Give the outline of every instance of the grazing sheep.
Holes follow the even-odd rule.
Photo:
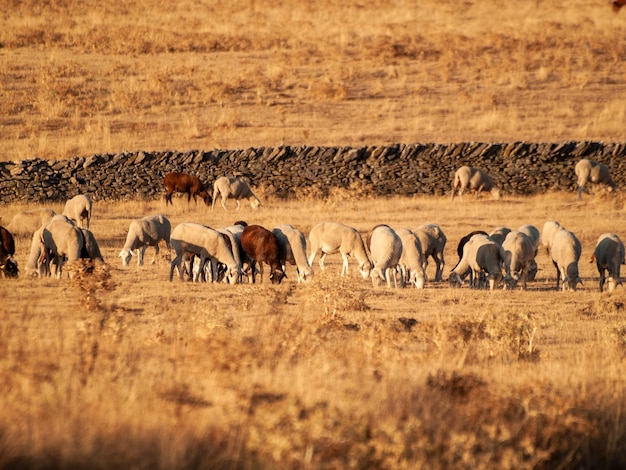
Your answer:
[[[525,234],[531,241],[535,249],[535,253],[534,256],[536,257],[541,238],[539,230],[534,226],[529,224],[525,224],[518,228],[518,231]],[[534,281],[538,268],[536,261],[533,256],[533,260],[530,262],[527,273],[527,281]]]
[[[368,247],[371,255],[371,260],[374,265],[370,273],[372,281],[373,287],[377,287],[381,281],[386,281],[387,287],[391,287],[393,277],[393,284],[397,289],[397,283],[396,274],[402,253],[403,247],[401,239],[391,227],[382,224],[374,227],[368,235],[367,240]]]
[[[222,234],[213,229],[199,224],[191,223],[181,223],[172,230],[170,241],[171,245],[177,256],[171,261],[169,280],[172,281],[174,269],[178,268],[179,278],[183,282],[184,273],[180,266],[189,253],[199,257],[201,270],[203,268],[207,259],[214,258],[227,266],[226,278],[232,283],[237,283],[241,276],[241,267],[237,265],[231,250],[228,247]],[[193,280],[198,282],[198,275],[195,275]]]
[[[128,265],[135,250],[137,251],[137,266],[143,265],[145,252],[149,246],[154,246],[155,251],[152,263],[154,263],[159,251],[159,241],[165,241],[168,251],[171,251],[170,239],[171,229],[170,221],[163,215],[149,215],[139,219],[132,220],[130,224],[125,244],[119,254],[122,260],[123,267]]]
[[[298,283],[310,281],[314,274],[311,266],[309,263],[306,252],[306,238],[303,233],[291,225],[286,224],[282,224],[275,227],[272,231],[275,235],[279,243],[280,259],[284,269],[286,262],[296,266],[298,277]]]
[[[46,208],[37,209],[21,211],[15,214],[7,228],[12,233],[18,235],[31,235],[42,226],[47,224],[56,214],[54,210]]]
[[[618,235],[611,233],[605,233],[599,237],[591,259],[590,263],[596,262],[597,268],[600,276],[599,285],[600,292],[603,292],[604,283],[607,283],[609,294],[619,285],[622,285],[620,274],[621,264],[625,264],[625,249],[623,244]],[[608,270],[608,277],[605,275]]]
[[[416,288],[421,289],[425,286],[425,275],[422,254],[422,248],[420,240],[411,230],[404,228],[396,229],[396,234],[400,237],[402,244],[402,255],[399,263],[402,276],[402,281],[415,285]]]
[[[245,227],[241,235],[241,243],[242,247],[249,257],[259,264],[259,270],[261,274],[261,280],[262,282],[263,270],[262,263],[266,263],[270,266],[271,272],[269,278],[272,283],[280,283],[286,275],[280,261],[279,254],[279,243],[276,236],[270,231],[258,225],[250,225]],[[252,274],[252,282],[255,283],[255,269],[253,265]]]
[[[42,235],[43,247],[39,265],[40,271],[40,275],[44,275],[42,270],[49,270],[51,262],[57,265],[55,278],[60,279],[64,263],[72,263],[80,259],[84,244],[84,236],[80,229],[71,222],[66,221],[61,217],[56,216],[43,228]]]
[[[34,232],[31,242],[31,248],[25,269],[27,276],[40,276],[50,274],[47,272],[43,272],[43,266],[40,270],[40,263],[42,251],[43,239],[43,231],[46,226],[42,226]]]
[[[463,237],[462,237],[457,246],[457,253],[460,261],[462,257],[463,253],[463,248],[466,243],[475,235],[478,234],[482,234],[488,236],[490,235],[486,232],[481,230],[476,230],[471,232]]]
[[[90,230],[86,229],[80,229],[83,236],[83,248],[81,251],[81,258],[94,260],[99,262],[104,263],[104,260],[94,235]]]
[[[64,209],[62,214],[66,216],[74,222],[77,227],[89,229],[91,217],[92,217],[92,202],[89,196],[85,194],[79,194],[66,202]]]
[[[482,191],[488,191],[494,199],[499,199],[502,195],[501,190],[497,188],[491,178],[484,172],[476,168],[468,166],[461,166],[455,173],[453,181],[453,188],[451,200],[453,200],[458,190],[459,197],[462,199],[462,194],[466,189],[475,190],[476,192],[476,197],[477,199]]]
[[[241,235],[244,229],[248,224],[242,221],[236,221],[233,225],[226,227],[221,230],[226,230],[232,234],[235,241],[235,246],[238,252],[239,261],[242,268],[243,275],[247,277],[247,272],[253,268],[254,262],[250,257],[246,254],[241,245]],[[243,268],[244,264],[246,267],[245,271]]]
[[[588,159],[582,159],[575,165],[575,171],[578,181],[578,187],[577,191],[579,201],[581,198],[581,194],[584,189],[587,192],[585,185],[589,182],[597,184],[603,184],[609,186],[610,191],[614,191],[617,186],[611,177],[607,165]]]
[[[509,289],[514,289],[521,278],[523,291],[527,289],[528,272],[531,267],[531,263],[534,259],[536,251],[534,244],[526,234],[518,231],[510,231],[507,235],[502,245],[504,252],[505,275],[504,280]]]
[[[501,246],[502,246],[503,243],[506,237],[511,231],[511,229],[507,227],[499,227],[495,229],[489,234],[489,237]]]
[[[242,266],[243,260],[242,253],[243,251],[240,242],[240,233],[236,234],[225,228],[218,228],[216,230],[224,236],[225,241],[231,252],[236,263],[240,268],[237,281],[236,283],[241,283],[243,275]],[[226,268],[225,264],[218,263],[212,260],[211,267],[212,273],[217,273],[218,278],[225,274]],[[224,281],[228,281],[225,278]]]
[[[545,221],[541,234],[541,243],[546,249],[547,253],[549,253],[552,245],[552,240],[554,236],[559,230],[563,229],[559,222],[555,221]]]
[[[207,206],[210,204],[210,196],[204,185],[197,176],[176,172],[169,172],[164,178],[164,185],[166,189],[166,194],[165,196],[166,204],[172,204],[172,196],[174,192],[187,194],[189,205],[192,195],[195,203],[198,196],[204,201]]]
[[[463,251],[463,258],[451,273],[449,277],[449,282],[452,287],[462,285],[465,273],[469,271],[470,277],[470,287],[477,288],[481,287],[482,274],[486,271],[489,284],[490,290],[494,290],[499,284],[502,278],[502,265],[504,261],[504,253],[501,246],[496,243],[490,237],[480,234],[476,234],[465,245]]]
[[[260,205],[260,200],[255,196],[247,182],[244,179],[236,177],[220,177],[214,182],[213,201],[212,208],[214,208],[218,195],[221,195],[221,204],[225,211],[226,209],[226,200],[233,197],[236,201],[238,211],[240,208],[240,200],[245,199],[249,200],[250,204],[253,209],[257,209]]]
[[[17,262],[14,257],[15,251],[15,244],[13,235],[4,227],[0,226],[0,273],[5,277],[17,277],[19,272]]]
[[[582,280],[579,276],[578,264],[581,254],[581,244],[577,237],[572,232],[562,229],[555,232],[550,242],[551,246],[550,251],[554,266],[556,267],[557,273],[556,288],[559,289],[560,280],[562,279],[562,289],[576,290],[577,284],[583,284]]]
[[[370,276],[372,265],[371,261],[366,251],[363,240],[359,232],[354,228],[341,223],[331,222],[321,222],[314,226],[309,233],[309,239],[311,246],[311,253],[309,257],[309,264],[312,265],[316,256],[320,254],[319,265],[322,271],[324,268],[324,262],[327,255],[330,254],[341,253],[343,261],[341,276],[348,275],[348,257],[352,256],[356,258],[359,264],[359,270],[363,278],[366,279]]]
[[[428,258],[432,257],[436,264],[436,272],[434,281],[443,281],[443,271],[445,264],[444,255],[444,251],[447,241],[447,237],[439,226],[435,224],[424,224],[411,231],[419,238],[422,248],[422,256],[425,272],[428,266]]]

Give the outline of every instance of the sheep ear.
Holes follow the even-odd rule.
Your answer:
[[[591,257],[589,261],[589,263],[594,263],[596,261],[595,252]]]

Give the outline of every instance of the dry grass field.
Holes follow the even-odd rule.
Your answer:
[[[615,15],[606,0],[465,1],[454,0],[313,2],[252,0],[216,2],[138,0],[121,4],[93,0],[10,1],[0,14],[0,159],[61,158],[127,150],[238,148],[285,145],[368,145],[392,143],[479,141],[538,141],[587,140],[622,141],[626,111],[626,44],[622,40],[626,11]]]
[[[599,294],[595,266],[587,263],[599,234],[614,231],[626,239],[625,198],[555,193],[529,197],[456,201],[438,197],[380,198],[334,190],[327,199],[308,195],[298,200],[279,200],[259,187],[264,205],[258,212],[214,212],[178,199],[169,208],[162,202],[96,202],[92,227],[107,262],[106,267],[65,279],[0,278],[0,468],[162,468],[626,468],[625,290]],[[129,2],[7,0],[0,13],[0,161],[41,158],[59,159],[128,150],[238,148],[285,145],[373,145],[403,142],[622,140],[626,110],[626,42],[622,41],[626,11],[614,14],[607,1],[352,1],[137,1]],[[162,212],[175,224],[189,220],[221,228],[240,218],[269,227],[289,222],[307,233],[320,220],[338,220],[365,232],[378,223],[410,228],[426,222],[437,222],[448,235],[446,275],[456,261],[456,243],[468,231],[557,220],[581,238],[583,287],[574,293],[554,290],[555,271],[545,252],[538,254],[539,274],[527,292],[477,291],[430,283],[424,290],[375,288],[353,270],[348,278],[339,278],[340,258],[332,255],[310,284],[297,285],[292,266],[283,285],[214,285],[168,282],[169,263],[163,254],[154,265],[122,267],[118,257],[131,218]],[[17,237],[17,261],[24,267],[31,240]],[[3,226],[20,209],[35,207],[10,204],[0,207]],[[399,318],[416,320],[407,328]]]
[[[336,190],[327,199],[279,200],[260,192],[265,205],[258,211],[223,212],[177,199],[167,208],[164,201],[95,203],[92,226],[107,262],[106,269],[61,280],[21,278],[0,282],[0,386],[4,412],[0,416],[0,468],[619,468],[625,465],[625,415],[626,295],[621,287],[611,295],[597,292],[597,271],[588,261],[599,234],[610,231],[626,234],[623,197],[587,197],[579,203],[575,195],[562,193],[494,201],[487,198],[451,203],[447,197],[367,198]],[[262,284],[218,285],[168,282],[169,265],[163,253],[154,265],[122,267],[118,256],[131,218],[161,211],[175,224],[189,220],[221,228],[240,218],[269,227],[290,222],[306,233],[320,220],[337,220],[355,226],[363,233],[381,221],[396,227],[411,227],[436,221],[448,235],[446,275],[455,262],[457,241],[468,231],[557,220],[578,235],[584,247],[580,268],[585,285],[574,293],[554,290],[555,271],[545,251],[538,254],[539,273],[527,291],[476,291],[430,282],[424,290],[375,288],[358,274],[354,263],[349,278],[340,278],[340,256],[328,256],[326,272],[318,269],[312,283],[297,285],[294,267],[288,266],[288,279],[281,285]],[[29,237],[19,237],[17,260],[24,267],[30,244]],[[26,206],[9,205],[1,210],[4,219]],[[416,325],[407,328],[399,318],[416,319]]]

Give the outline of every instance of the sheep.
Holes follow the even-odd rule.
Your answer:
[[[575,173],[577,177],[578,189],[577,188],[578,199],[580,200],[582,196],[581,196],[583,189],[587,192],[585,185],[589,182],[607,185],[610,191],[614,191],[617,186],[610,175],[608,167],[604,164],[588,159],[581,159],[575,166]]]
[[[386,281],[387,287],[391,287],[392,277],[394,286],[397,288],[397,283],[396,274],[402,253],[403,249],[402,241],[393,229],[387,225],[382,224],[374,227],[367,236],[367,244],[370,251],[373,267],[370,274],[372,281],[373,287],[377,287],[380,281]]]
[[[402,244],[402,255],[399,262],[403,282],[407,281],[411,284],[414,284],[416,288],[420,289],[424,288],[425,280],[425,273],[423,263],[421,243],[419,239],[411,230],[404,228],[396,229],[396,234],[400,237]]]
[[[0,273],[5,277],[17,277],[19,273],[17,262],[14,257],[15,251],[15,243],[13,235],[4,227],[0,226]]]
[[[529,238],[533,244],[535,251],[534,256],[537,257],[541,236],[539,231],[534,225],[526,224],[521,226],[516,230],[525,234]],[[533,256],[533,258],[528,267],[527,274],[527,281],[534,281],[538,268],[536,261]]]
[[[250,258],[259,263],[259,267],[262,281],[263,270],[262,263],[266,263],[271,267],[271,272],[269,277],[271,282],[280,284],[283,278],[286,277],[284,270],[280,262],[279,253],[279,244],[277,238],[274,233],[258,225],[250,225],[245,227],[241,235],[241,245]],[[255,283],[255,269],[253,265],[252,274],[252,282]]]
[[[470,287],[477,288],[481,286],[481,281],[482,273],[486,271],[490,289],[492,292],[499,284],[502,278],[502,265],[504,261],[504,253],[502,247],[487,236],[481,234],[477,234],[472,237],[464,247],[463,252],[463,258],[451,273],[449,277],[449,282],[451,286],[460,286],[463,282],[463,277],[468,270],[470,277]]]
[[[603,292],[604,285],[608,283],[608,292],[611,293],[619,285],[623,285],[620,276],[620,272],[621,264],[625,264],[625,249],[623,244],[618,235],[611,233],[605,233],[599,237],[595,248],[590,263],[596,262],[597,268],[600,276],[599,285],[600,292]],[[608,271],[608,277],[606,277],[606,271]]]
[[[541,243],[546,249],[546,251],[549,255],[552,244],[553,235],[563,228],[559,222],[555,221],[545,221],[541,234]]]
[[[172,204],[172,196],[174,192],[187,194],[189,205],[192,195],[196,204],[198,195],[204,202],[208,206],[210,203],[210,196],[204,185],[197,176],[176,172],[170,172],[165,176],[163,181],[166,191],[165,199],[167,204]]]
[[[46,276],[51,274],[50,266],[46,261],[44,250],[43,235],[43,231],[47,224],[44,224],[35,231],[32,236],[30,253],[27,261],[25,271],[28,276]],[[75,225],[73,221],[66,216],[59,214],[54,216],[48,223],[55,221],[64,222],[73,225]],[[51,262],[56,266],[56,259],[50,259]],[[58,271],[58,265],[56,270]]]
[[[40,269],[40,262],[42,251],[43,229],[44,231],[45,226],[42,226],[34,232],[32,238],[31,243],[31,247],[28,259],[26,264],[25,271],[28,276],[40,276],[47,273],[42,272],[42,269]]]
[[[502,246],[503,243],[506,237],[511,231],[511,229],[507,227],[498,227],[490,232],[489,235],[490,238],[501,246]]]
[[[504,278],[505,284],[510,289],[514,289],[520,279],[522,280],[522,289],[527,290],[528,271],[531,267],[531,261],[533,261],[536,251],[535,247],[531,239],[524,233],[517,231],[510,231],[507,235],[502,245],[504,252],[504,261],[506,273]]]
[[[308,260],[306,252],[306,238],[303,233],[291,225],[286,224],[282,224],[275,227],[272,231],[275,235],[279,243],[280,257],[284,269],[286,262],[296,266],[298,277],[298,283],[307,282],[311,280],[314,274],[313,270]]]
[[[137,266],[143,266],[145,252],[149,246],[154,246],[155,251],[152,263],[154,263],[159,252],[159,242],[164,240],[168,251],[171,251],[170,239],[171,229],[170,221],[163,215],[149,215],[139,219],[132,220],[130,224],[125,244],[119,254],[122,260],[122,266],[128,266],[131,258],[136,249],[137,255]]]
[[[54,210],[46,208],[20,211],[14,215],[10,223],[6,228],[12,233],[18,235],[31,235],[42,226],[47,224],[56,214]]]
[[[241,235],[244,229],[248,224],[243,221],[237,221],[232,225],[218,230],[223,231],[221,230],[227,231],[232,234],[235,242],[235,246],[233,249],[233,254],[237,260],[236,254],[234,252],[236,249],[243,275],[247,277],[247,271],[249,271],[253,268],[254,262],[246,253],[243,249],[241,245]],[[242,269],[245,264],[247,266],[245,270]]]
[[[320,254],[319,265],[321,270],[324,270],[324,262],[327,255],[340,252],[343,260],[341,276],[349,275],[348,264],[348,257],[352,256],[356,258],[359,264],[359,270],[363,278],[366,279],[370,276],[370,272],[372,268],[372,263],[366,251],[363,240],[359,232],[355,228],[336,222],[321,222],[314,226],[309,233],[309,239],[311,246],[311,253],[309,257],[309,264],[312,265],[316,256]]]
[[[55,216],[42,230],[42,237],[43,245],[39,263],[40,275],[43,275],[43,269],[49,269],[50,264],[54,262],[57,266],[55,278],[60,279],[64,263],[72,263],[80,259],[84,244],[84,237],[80,229],[73,223],[63,219],[64,218]]]
[[[100,263],[104,263],[104,260],[94,235],[90,230],[86,229],[80,229],[83,236],[83,248],[81,251],[81,258],[85,259],[89,259],[100,262]]]
[[[579,275],[578,264],[581,253],[581,244],[577,237],[571,232],[565,229],[561,229],[555,232],[550,243],[551,244],[550,251],[553,263],[556,268],[557,272],[556,288],[559,289],[560,280],[562,279],[562,289],[576,290],[577,284],[584,284]]]
[[[183,282],[183,272],[181,265],[188,252],[200,258],[200,266],[203,267],[207,259],[214,258],[227,266],[227,277],[231,283],[237,283],[241,276],[241,267],[237,265],[231,250],[227,246],[222,234],[211,228],[195,223],[181,223],[172,230],[170,239],[171,247],[175,250],[176,256],[172,261],[170,267],[169,281],[172,281],[174,269],[178,267],[179,279]],[[194,281],[198,281],[198,277],[194,276]]]
[[[439,226],[435,224],[424,224],[411,231],[419,238],[422,248],[422,255],[424,270],[426,271],[428,264],[428,258],[432,257],[436,264],[436,268],[435,281],[442,281],[443,277],[443,271],[445,264],[444,255],[444,251],[447,241],[447,237]]]
[[[89,229],[91,217],[92,217],[92,202],[90,197],[85,194],[79,194],[66,202],[64,209],[62,214],[73,220],[77,227]]]
[[[459,197],[462,199],[463,192],[467,189],[476,190],[476,197],[477,199],[482,191],[488,191],[494,199],[499,199],[502,195],[501,190],[497,188],[488,174],[476,168],[468,166],[461,166],[455,173],[453,181],[453,187],[451,200],[453,200],[458,190]]]
[[[260,200],[255,196],[247,182],[244,179],[236,177],[226,177],[224,176],[217,179],[214,183],[212,210],[214,207],[219,194],[221,197],[221,204],[225,211],[226,209],[226,200],[232,198],[236,200],[237,207],[236,210],[240,210],[240,200],[245,199],[249,200],[252,209],[257,209],[260,205]]]

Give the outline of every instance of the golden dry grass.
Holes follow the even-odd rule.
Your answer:
[[[539,196],[473,200],[451,203],[447,197],[374,198],[336,190],[327,199],[276,200],[260,190],[264,204],[260,211],[223,212],[177,199],[167,208],[163,202],[96,202],[92,227],[107,261],[107,268],[61,280],[5,279],[0,283],[0,384],[4,410],[0,417],[0,464],[5,467],[196,468],[523,468],[622,467],[626,461],[622,444],[626,431],[623,413],[626,385],[623,373],[626,346],[625,293],[621,287],[612,295],[597,293],[597,271],[588,261],[599,234],[610,231],[625,235],[624,197],[593,196],[578,202],[575,194],[556,193]],[[584,247],[580,267],[585,286],[574,293],[554,291],[554,269],[544,251],[538,255],[539,274],[528,291],[492,292],[449,288],[446,283],[427,285],[425,290],[375,288],[357,274],[354,263],[349,278],[339,278],[340,256],[329,256],[325,273],[318,270],[312,284],[297,285],[293,267],[288,268],[289,279],[279,286],[242,284],[235,286],[167,282],[169,265],[164,255],[154,265],[122,267],[118,257],[131,218],[164,211],[174,224],[191,220],[220,228],[242,218],[268,227],[289,222],[307,233],[316,222],[340,220],[364,232],[381,221],[396,227],[413,227],[426,222],[437,222],[448,235],[446,275],[456,260],[456,243],[467,231],[531,223],[539,227],[554,218],[578,235]],[[29,237],[19,237],[17,259],[23,267],[29,250]],[[5,221],[25,206],[9,205],[0,214]],[[417,321],[411,328],[398,320],[402,317]]]
[[[455,0],[334,2],[296,2],[242,1],[215,3],[138,1],[121,5],[93,1],[62,0],[51,3],[13,1],[0,15],[0,124],[0,159],[58,158],[137,149],[146,150],[249,147],[287,145],[367,145],[406,142],[623,140],[623,124],[626,113],[623,34],[624,12],[615,15],[606,1],[459,2]]]

